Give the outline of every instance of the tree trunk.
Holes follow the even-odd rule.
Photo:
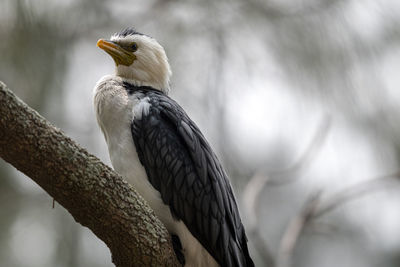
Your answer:
[[[172,248],[170,237],[167,231],[144,200],[120,176],[94,156],[90,154],[52,125],[12,93],[4,83],[0,82],[0,156],[32,179],[55,199],[59,203],[69,211],[76,221],[92,230],[111,249],[113,263],[118,267],[139,266],[179,266]]]

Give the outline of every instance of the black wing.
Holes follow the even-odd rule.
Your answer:
[[[134,142],[141,162],[145,168],[150,182],[161,194],[163,202],[170,206],[171,211],[174,217],[183,221],[190,231],[216,260],[222,266],[254,266],[248,251],[246,237],[232,190],[226,174],[210,146],[196,125],[176,102],[164,94],[153,91],[142,91],[142,96],[150,99],[151,106],[147,115],[143,114],[141,119],[134,119],[131,126]]]

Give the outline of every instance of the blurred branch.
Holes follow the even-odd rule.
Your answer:
[[[246,186],[243,195],[243,199],[245,208],[248,212],[248,231],[255,245],[267,266],[290,267],[292,255],[298,240],[305,228],[316,225],[315,220],[350,201],[361,197],[386,185],[387,180],[396,177],[400,177],[400,172],[365,181],[339,192],[323,200],[321,190],[311,195],[298,215],[291,220],[281,240],[277,257],[275,259],[267,245],[260,235],[258,218],[257,213],[257,205],[263,189],[268,185],[282,185],[294,181],[293,174],[302,169],[310,163],[326,138],[330,128],[331,122],[330,117],[325,117],[320,124],[306,149],[296,161],[292,165],[285,169],[266,174],[258,172],[252,177]],[[275,176],[275,179],[270,178]]]
[[[295,247],[299,238],[305,229],[311,226],[315,225],[315,220],[352,200],[357,199],[365,195],[373,192],[387,185],[388,179],[399,178],[400,176],[400,172],[388,175],[361,182],[351,187],[339,192],[324,200],[322,198],[322,192],[318,191],[310,196],[300,213],[291,220],[281,240],[278,253],[276,265],[278,267],[291,267],[291,261]]]
[[[265,242],[260,234],[258,227],[252,228],[248,227],[247,233],[248,231],[249,236],[258,252],[258,254],[262,257],[264,266],[268,267],[272,267],[275,266],[275,260],[272,254],[271,255],[271,251],[266,242]]]
[[[264,264],[269,267],[275,265],[273,255],[272,257],[271,251],[268,247],[267,242],[265,242],[260,234],[260,230],[258,226],[258,218],[256,210],[258,199],[267,181],[269,176],[264,175],[260,175],[256,173],[246,186],[243,195],[243,201],[245,209],[243,209],[247,211],[247,230],[251,240],[252,240],[260,256],[262,256]]]
[[[395,173],[379,177],[361,182],[342,191],[336,193],[322,202],[320,206],[313,216],[315,219],[320,217],[344,204],[348,203],[348,202],[359,198],[363,196],[379,189],[387,186],[386,182],[395,178],[400,178],[400,172]]]
[[[318,206],[321,195],[321,192],[317,192],[310,197],[306,202],[303,208],[299,214],[294,218],[292,220],[289,224],[281,240],[277,258],[276,267],[287,267],[291,266],[291,260],[294,249],[298,239],[309,221],[312,220],[314,214]]]
[[[329,116],[325,116],[321,121],[310,143],[298,159],[292,165],[285,169],[277,171],[271,172],[267,174],[257,171],[247,184],[243,193],[243,201],[247,215],[248,231],[259,253],[263,258],[266,265],[269,266],[274,266],[274,260],[272,255],[266,244],[263,240],[259,232],[257,210],[257,204],[264,188],[268,185],[282,185],[294,181],[294,173],[299,171],[311,162],[319,148],[320,148],[329,131],[331,123],[331,119]],[[275,176],[275,179],[270,178]]]
[[[314,135],[306,149],[292,165],[282,170],[273,171],[267,174],[262,172],[256,172],[247,184],[243,193],[243,199],[244,205],[249,214],[250,227],[256,225],[258,219],[256,215],[256,212],[258,200],[265,186],[270,185],[282,185],[291,182],[295,179],[293,173],[298,172],[310,163],[325,140],[331,125],[331,119],[329,116],[325,116],[321,121],[317,128]]]
[[[320,149],[325,141],[330,129],[332,123],[332,119],[329,115],[325,115],[317,127],[315,132],[310,142],[303,153],[300,156],[292,165],[282,170],[270,171],[269,175],[275,178],[267,180],[267,185],[280,185],[292,182],[296,178],[292,174],[300,171],[309,165],[315,157],[317,153]]]
[[[111,249],[112,259],[116,266],[178,266],[168,232],[143,199],[116,173],[94,156],[90,154],[52,125],[13,94],[4,84],[0,82],[0,156],[19,170],[26,174],[69,211],[76,221],[89,228]]]

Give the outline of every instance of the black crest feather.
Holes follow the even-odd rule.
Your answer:
[[[119,32],[114,35],[117,36],[125,37],[129,35],[143,35],[142,33],[138,32],[133,27],[130,27],[126,28]]]

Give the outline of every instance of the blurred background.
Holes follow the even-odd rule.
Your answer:
[[[91,95],[98,79],[114,71],[114,63],[108,55],[96,47],[96,41],[129,26],[156,38],[165,47],[173,71],[171,96],[179,102],[202,130],[216,151],[226,168],[237,196],[250,244],[250,249],[257,266],[341,267],[400,266],[400,187],[397,178],[400,166],[400,0],[201,0],[98,1],[0,0],[0,78],[21,98],[90,152],[110,164],[106,144],[96,123]],[[79,225],[63,207],[57,204],[52,209],[52,198],[33,182],[0,159],[0,266],[15,267],[113,266],[108,248],[89,230]]]

